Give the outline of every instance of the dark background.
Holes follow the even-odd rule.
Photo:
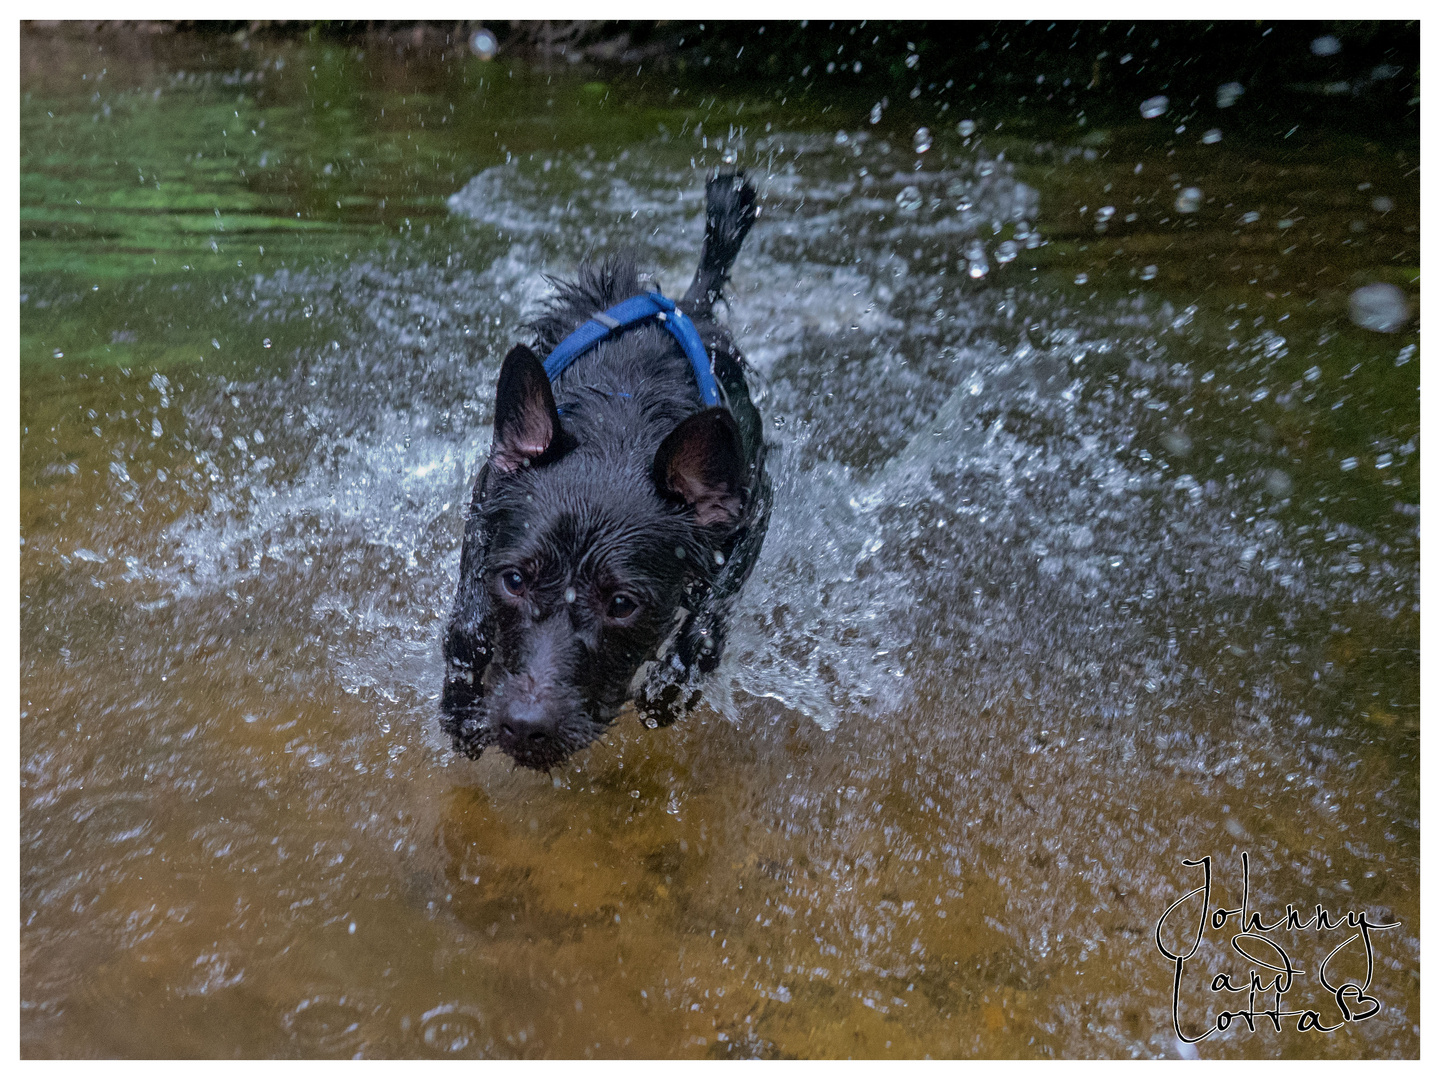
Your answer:
[[[518,21],[433,23],[360,21],[294,22],[205,21],[137,24],[154,35],[160,52],[167,34],[200,32],[242,41],[249,36],[385,43],[400,51],[462,50],[482,24],[499,39],[498,60],[513,55],[533,64],[584,65],[600,71],[634,68],[647,74],[683,73],[688,84],[712,82],[716,91],[745,83],[767,86],[778,92],[828,98],[870,97],[923,119],[942,102],[971,110],[1024,107],[1043,125],[1083,116],[1091,124],[1134,120],[1141,100],[1164,93],[1178,122],[1218,122],[1216,88],[1224,82],[1240,82],[1247,92],[1223,114],[1228,129],[1275,126],[1282,135],[1297,124],[1332,131],[1350,129],[1372,140],[1419,143],[1419,22],[1251,21],[932,22],[811,20],[767,22]],[[138,25],[76,22],[44,25],[50,32],[94,34]],[[1333,55],[1316,55],[1311,43],[1330,35],[1341,45]]]

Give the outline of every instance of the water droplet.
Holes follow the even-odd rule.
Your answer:
[[[677,546],[674,550],[675,557],[680,560],[684,560],[686,556],[684,546]]]
[[[848,133],[842,130],[836,132],[834,139],[835,145],[846,145],[850,140]]]
[[[1147,99],[1141,103],[1140,110],[1142,117],[1149,119],[1153,119],[1163,115],[1169,108],[1169,98],[1164,95],[1157,95]]]
[[[974,206],[974,199],[969,193],[960,195],[955,208],[962,212],[969,212]]]
[[[918,65],[919,59],[918,54],[910,53],[905,59],[905,66],[908,68],[913,69]]]
[[[1015,241],[1011,240],[1004,240],[996,247],[995,254],[997,262],[1004,264],[1011,262],[1017,257],[1019,248]]]
[[[1312,40],[1310,47],[1312,53],[1317,56],[1332,56],[1338,54],[1342,48],[1341,42],[1333,35],[1324,35]]]
[[[738,152],[732,148],[727,148],[722,157],[722,163],[727,164],[735,164],[738,160]]]
[[[968,274],[973,279],[978,279],[982,278],[988,273],[989,267],[987,262],[983,259],[970,261],[968,267]]]
[[[1098,224],[1103,224],[1109,221],[1114,215],[1116,211],[1114,206],[1103,206],[1096,210],[1095,219]]]
[[[1260,221],[1260,214],[1255,211],[1249,211],[1242,215],[1238,221],[1242,224],[1252,224]]]
[[[1074,284],[1081,285],[1086,284],[1089,280],[1088,273],[1084,272],[1076,273],[1074,280]]]
[[[1342,460],[1340,464],[1340,469],[1347,472],[1356,469],[1358,465],[1358,459],[1354,457],[1349,457]]]
[[[913,211],[921,205],[922,199],[917,186],[907,185],[897,195],[895,200],[898,208],[903,211]]]
[[[966,137],[973,135],[976,130],[976,122],[970,119],[965,119],[957,123],[957,130],[960,135]]]
[[[1153,280],[1158,274],[1158,265],[1151,264],[1144,267],[1140,272],[1139,276],[1141,280],[1148,281]]]
[[[916,132],[913,141],[915,152],[923,154],[929,150],[933,145],[933,141],[930,130],[926,127],[921,126]]]
[[[869,120],[872,125],[880,123],[883,113],[883,105],[877,102],[872,108],[869,115]]]
[[[1196,187],[1188,187],[1181,190],[1175,201],[1175,210],[1179,213],[1186,214],[1196,212],[1202,204],[1204,196],[1202,190]]]
[[[160,438],[163,434],[163,429],[161,423],[158,419],[152,419],[151,432],[153,438]]]
[[[1241,83],[1231,81],[1220,85],[1217,89],[1217,108],[1227,108],[1233,106],[1245,92],[1245,88]]]
[[[1218,143],[1222,140],[1222,133],[1220,129],[1216,128],[1211,128],[1204,133],[1201,140],[1203,144],[1210,145]]]
[[[573,603],[576,598],[576,590],[572,587],[567,587],[564,592],[564,599],[567,604]]]
[[[1322,374],[1321,369],[1317,366],[1311,366],[1304,374],[1305,381],[1310,382],[1314,382],[1318,380]]]
[[[995,162],[988,160],[982,160],[977,164],[976,171],[978,176],[983,177],[987,177],[991,175],[995,172]]]
[[[1349,300],[1349,315],[1352,322],[1362,328],[1379,332],[1392,333],[1403,329],[1409,320],[1409,306],[1404,292],[1395,285],[1387,283],[1374,283],[1357,288],[1351,294]]]
[[[1170,453],[1182,457],[1188,454],[1192,448],[1194,442],[1184,431],[1177,428],[1167,432],[1161,437],[1161,442]]]
[[[488,29],[482,28],[475,31],[471,36],[469,42],[472,53],[478,58],[484,61],[489,61],[495,56],[498,49],[498,41],[495,34]]]
[[[1378,196],[1371,201],[1372,209],[1379,213],[1387,213],[1393,210],[1395,205],[1392,199],[1385,196]]]
[[[272,345],[272,341],[268,337],[263,339],[262,344],[263,348],[269,349]]]

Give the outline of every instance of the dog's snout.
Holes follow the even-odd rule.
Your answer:
[[[511,695],[504,705],[504,714],[500,724],[501,741],[511,745],[524,744],[541,745],[556,735],[556,717],[534,679],[526,674],[515,679]]]
[[[542,702],[534,696],[527,696],[510,701],[506,710],[507,715],[501,724],[501,733],[509,739],[539,743],[554,734],[553,725]]]

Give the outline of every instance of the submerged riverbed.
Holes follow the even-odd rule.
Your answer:
[[[1214,856],[1217,901],[1240,906],[1240,852],[1250,853],[1250,910],[1367,909],[1377,923],[1373,1017],[1326,1033],[1232,1029],[1198,1045],[1200,1057],[1419,1055],[1418,323],[1384,334],[1353,325],[1346,304],[1356,286],[1389,281],[1418,299],[1418,148],[1180,129],[1179,113],[1100,130],[948,109],[925,126],[870,103],[759,91],[718,96],[673,82],[336,44],[94,41],[26,34],[21,53],[21,1039],[25,1056],[1181,1056],[1155,923],[1199,878],[1182,860]],[[438,731],[439,637],[453,593],[468,489],[487,450],[494,377],[547,286],[585,256],[631,245],[678,295],[698,254],[706,169],[743,165],[762,191],[763,213],[737,266],[728,319],[760,378],[777,494],[770,535],[705,704],[680,726],[648,732],[627,711],[605,741],[549,776],[456,758]],[[1197,978],[1184,989],[1184,1019],[1198,1033],[1225,1007]],[[1295,937],[1304,968],[1344,940],[1338,933]],[[1216,934],[1197,955],[1204,977],[1237,962]],[[1286,1006],[1337,1010],[1313,979]]]

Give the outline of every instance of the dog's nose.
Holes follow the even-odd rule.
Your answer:
[[[546,721],[545,711],[541,703],[534,701],[516,701],[509,704],[505,720],[501,724],[501,732],[509,738],[518,741],[541,742],[552,734],[551,727]]]
[[[545,741],[550,735],[549,730],[541,725],[511,720],[502,723],[501,730],[504,735],[515,741],[526,741],[537,743]]]

